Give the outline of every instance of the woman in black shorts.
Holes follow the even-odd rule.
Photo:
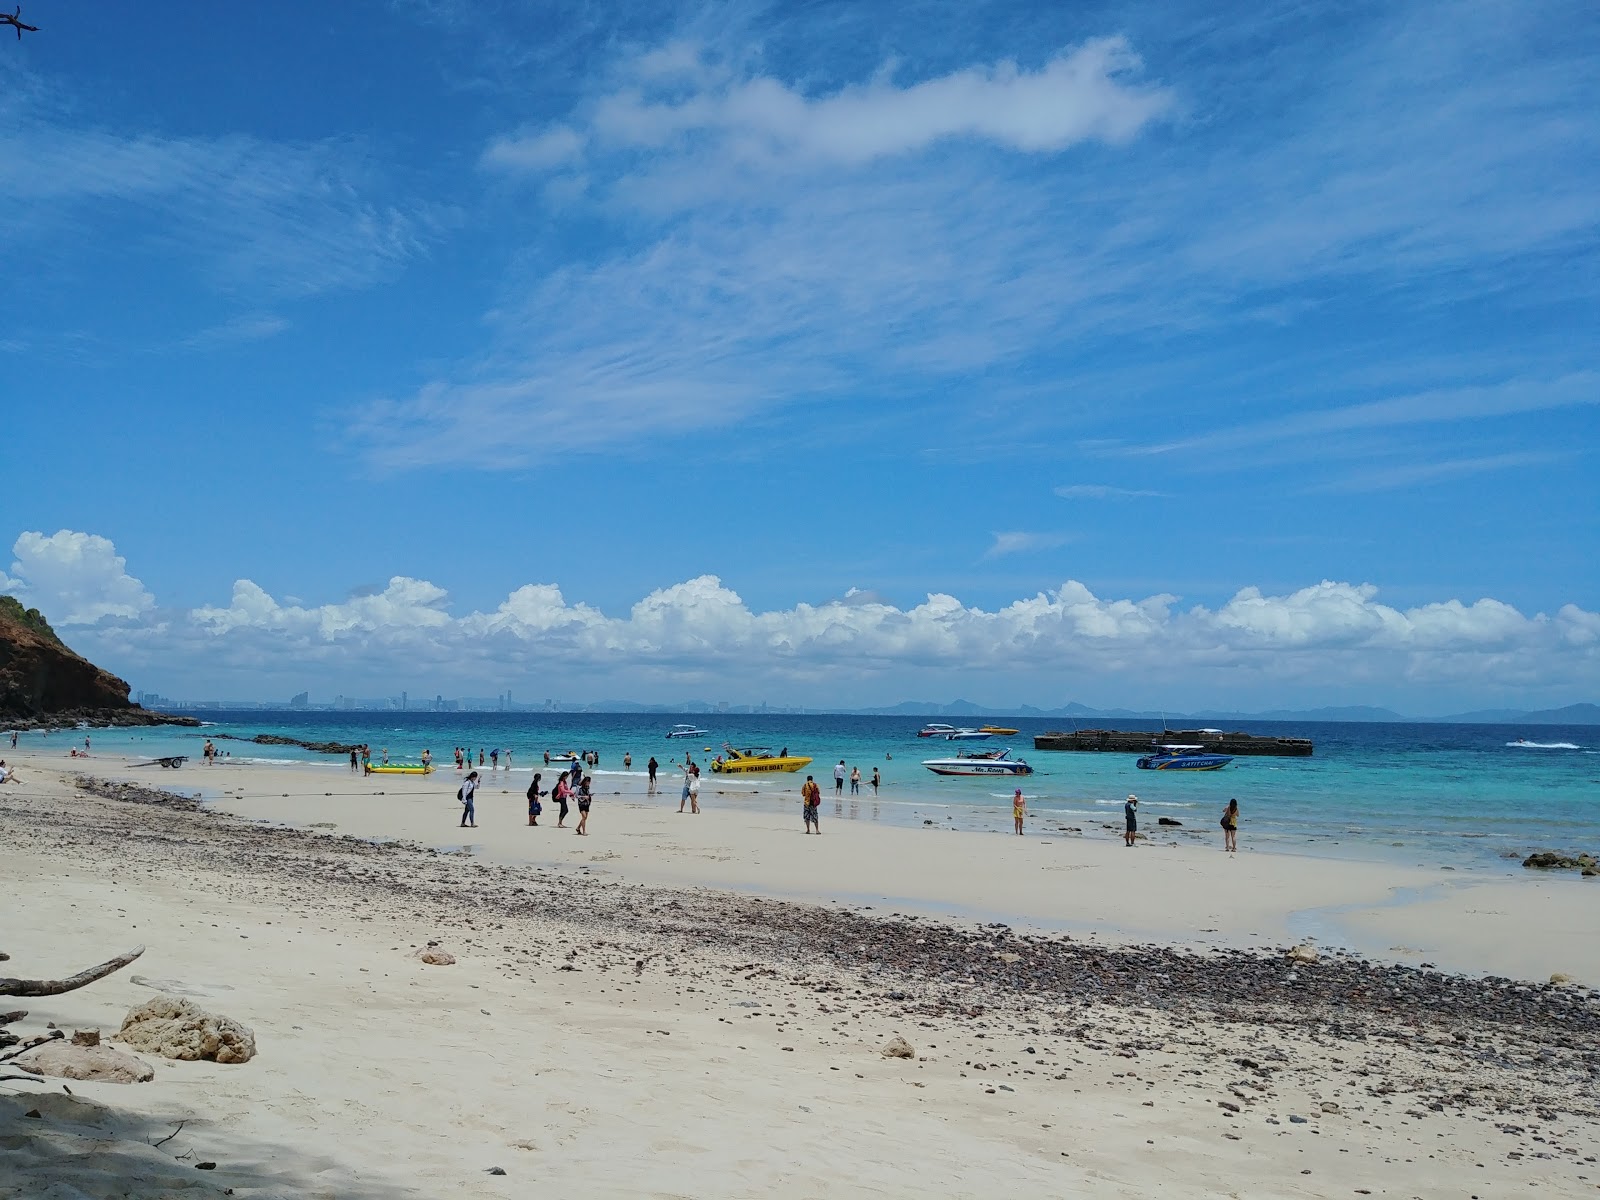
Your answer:
[[[579,786],[577,804],[580,815],[576,831],[580,835],[586,835],[586,828],[592,801],[592,785],[590,776],[584,776]]]

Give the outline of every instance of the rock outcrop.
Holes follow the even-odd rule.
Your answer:
[[[199,724],[193,718],[176,718],[148,711],[129,700],[129,683],[95,666],[67,647],[37,610],[24,608],[14,597],[0,595],[0,718],[9,726],[58,725],[82,720],[97,724],[136,725],[164,723]]]
[[[33,1074],[69,1079],[124,1083],[146,1082],[154,1078],[154,1069],[136,1056],[108,1046],[79,1044],[54,1041],[39,1046],[9,1063]]]
[[[187,1061],[207,1060],[225,1064],[248,1062],[256,1053],[253,1031],[233,1019],[203,1010],[186,999],[162,994],[129,1011],[116,1038],[135,1048],[168,1058]]]

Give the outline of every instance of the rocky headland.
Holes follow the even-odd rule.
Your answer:
[[[93,664],[66,646],[37,609],[26,609],[14,597],[0,596],[0,723],[16,729],[57,728],[84,722],[93,725],[136,726],[162,724],[199,725],[196,719],[151,712],[129,700],[130,684]]]

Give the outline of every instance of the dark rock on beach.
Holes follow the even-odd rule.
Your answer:
[[[233,735],[221,733],[213,735],[214,740],[247,740],[257,744],[270,745],[291,745],[301,747],[319,753],[345,755],[359,749],[359,745],[334,742],[311,742],[286,736],[270,734],[262,734],[246,739]]]
[[[1552,851],[1542,851],[1531,854],[1522,861],[1524,868],[1535,869],[1583,870],[1587,873],[1600,869],[1600,864],[1593,855],[1581,854],[1574,856],[1563,855]]]

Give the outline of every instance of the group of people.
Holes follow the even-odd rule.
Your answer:
[[[509,749],[492,748],[487,753],[481,746],[477,751],[477,767],[482,768],[487,766],[492,770],[500,769],[502,755],[506,771],[512,770],[513,752]],[[456,771],[473,769],[473,755],[470,747],[454,747],[453,754]],[[427,750],[423,750],[423,766],[431,764],[431,753]]]
[[[1220,824],[1223,831],[1225,852],[1237,852],[1237,836],[1240,814],[1238,798],[1231,798],[1221,815]],[[1124,840],[1127,847],[1135,846],[1138,829],[1138,796],[1129,793],[1124,806],[1125,824]],[[1017,832],[1021,833],[1021,819],[1019,815]],[[1021,793],[1020,788],[1016,794],[1020,799]]]
[[[580,763],[574,760],[569,771],[559,774],[553,787],[548,791],[542,788],[543,774],[536,771],[526,793],[529,827],[537,827],[543,811],[543,800],[547,795],[558,807],[557,828],[564,828],[571,803],[575,801],[579,816],[575,833],[587,836],[587,826],[593,799],[592,777],[584,774]],[[458,789],[457,800],[462,804],[461,827],[476,828],[475,813],[475,797],[481,777],[477,770],[470,770]]]
[[[845,760],[841,759],[833,770],[836,796],[842,796],[847,776],[851,795],[859,795],[862,775],[858,767],[850,767],[847,773]],[[873,795],[877,795],[881,780],[879,769],[874,766],[869,782],[873,790]]]

